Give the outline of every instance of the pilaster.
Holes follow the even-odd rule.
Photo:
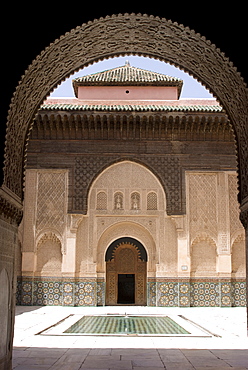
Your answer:
[[[245,233],[246,237],[245,236],[246,250],[246,303],[248,309],[248,196],[241,202],[240,211],[241,209],[240,218],[240,219],[245,229]],[[248,310],[247,308],[247,318],[248,316]],[[248,318],[247,321],[248,323]]]
[[[230,254],[230,239],[229,214],[229,207],[228,178],[226,172],[219,172],[217,176],[218,176],[217,185],[217,198],[216,196],[217,204],[217,210],[218,230],[218,254]]]
[[[22,204],[20,199],[5,186],[0,187],[0,269],[0,311],[1,315],[0,326],[0,369],[3,370],[12,368],[11,364],[14,329],[14,321],[16,297],[15,268],[15,250],[17,249],[18,233],[18,224],[20,223],[22,216]]]
[[[37,185],[38,187],[37,178],[37,170],[29,169],[31,170],[26,170],[25,177],[25,195],[24,206],[23,229],[23,239],[22,241],[24,256],[26,252],[28,253],[33,253],[35,250],[35,232],[37,204]],[[23,271],[28,271],[26,269]],[[30,270],[31,272],[35,270]]]

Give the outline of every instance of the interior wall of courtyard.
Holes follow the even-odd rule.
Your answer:
[[[111,243],[120,238],[130,237],[142,244],[147,251],[146,304],[152,306],[245,306],[245,233],[239,218],[239,208],[237,198],[237,179],[234,141],[228,133],[225,140],[215,140],[224,132],[212,134],[212,140],[181,140],[173,140],[163,143],[150,132],[153,138],[145,144],[140,140],[124,140],[107,139],[99,141],[85,140],[80,146],[76,137],[68,139],[64,130],[64,139],[53,140],[57,134],[45,129],[44,121],[38,117],[29,143],[25,186],[24,218],[19,229],[19,256],[17,303],[24,305],[106,305],[106,252]]]

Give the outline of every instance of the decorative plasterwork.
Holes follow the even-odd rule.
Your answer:
[[[66,254],[66,228],[67,216],[66,218],[67,210],[67,171],[63,170],[40,170],[37,174],[37,184],[36,214],[35,225],[36,243],[38,246],[39,239],[42,235],[46,235],[47,239],[48,239],[47,235],[53,235],[61,242],[62,248],[62,253]]]
[[[132,157],[131,160],[144,165],[150,169],[159,179],[164,189],[167,198],[166,205],[166,210],[168,215],[177,214],[184,214],[185,212],[182,196],[181,187],[181,176],[180,161],[178,157],[173,155],[163,156],[159,155],[153,156],[140,155],[138,159]],[[112,164],[129,158],[120,158],[119,155],[115,156],[110,155],[106,156],[91,155],[91,156],[79,156],[75,158],[75,163],[74,176],[75,182],[74,186],[73,207],[73,213],[78,213],[87,214],[87,198],[90,187],[93,181],[104,169]]]
[[[233,125],[237,141],[239,166],[240,200],[248,196],[248,152],[247,148],[248,132],[248,92],[243,80],[233,65],[218,48],[199,34],[188,28],[168,20],[152,16],[137,14],[119,14],[93,21],[76,28],[62,36],[44,50],[32,63],[22,78],[13,96],[9,111],[6,140],[5,154],[4,185],[21,198],[22,192],[24,153],[31,125],[38,108],[50,92],[63,80],[71,74],[83,67],[101,59],[119,55],[134,54],[149,56],[168,62],[188,72],[210,89],[223,106]]]
[[[82,221],[82,215],[74,214],[69,214],[67,219],[68,219],[67,225],[70,232],[70,233],[75,234],[77,231],[80,221]]]
[[[48,240],[50,240],[57,243],[61,244],[61,237],[59,237],[54,233],[50,231],[48,232],[43,233],[41,237],[38,239],[37,244],[37,248],[44,242]]]

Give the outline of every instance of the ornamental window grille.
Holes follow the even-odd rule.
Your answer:
[[[114,199],[114,208],[115,210],[119,210],[123,209],[123,194],[121,192],[117,192],[116,194],[115,192]]]
[[[154,192],[150,192],[149,194],[148,192],[147,199],[147,210],[157,210],[157,194]]]
[[[96,209],[99,210],[106,210],[107,208],[107,195],[106,193],[102,191],[97,194],[97,205]]]
[[[135,192],[131,194],[131,209],[134,210],[139,210],[140,208],[140,194],[137,192]]]

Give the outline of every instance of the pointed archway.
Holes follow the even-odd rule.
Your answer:
[[[105,255],[106,267],[106,305],[115,305],[119,304],[132,305],[146,305],[147,303],[146,291],[147,273],[147,253],[143,245],[135,239],[126,237],[127,238],[121,238],[113,242],[108,248]]]

